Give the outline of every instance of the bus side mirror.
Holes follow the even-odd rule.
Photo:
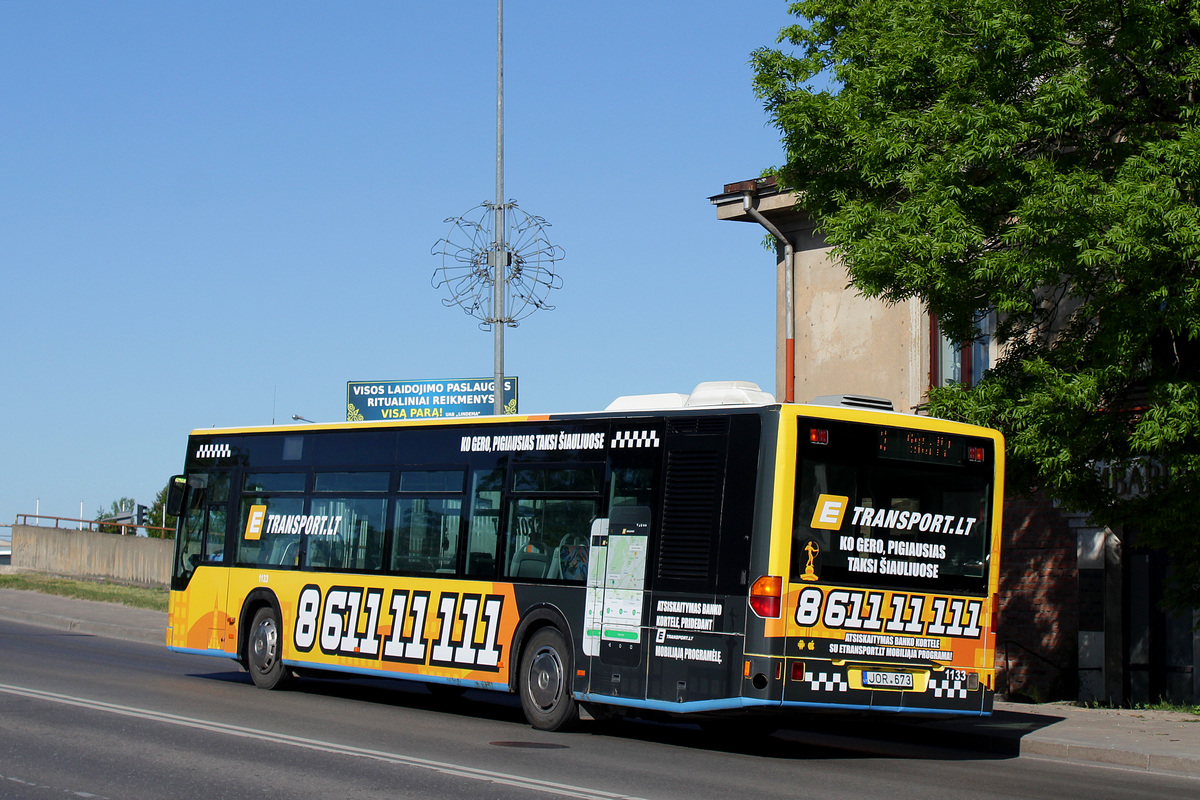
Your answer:
[[[166,501],[166,513],[171,516],[176,517],[180,517],[185,507],[188,493],[188,487],[187,480],[184,476],[180,475],[172,477],[168,487],[168,491]]]

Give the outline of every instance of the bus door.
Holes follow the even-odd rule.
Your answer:
[[[606,524],[593,525],[593,557],[589,564],[589,588],[593,589],[596,599],[590,606],[588,637],[591,654],[598,656],[602,664],[635,667],[642,661],[647,555],[650,526],[650,509],[642,506],[623,506],[613,509]]]
[[[591,657],[592,692],[643,699],[645,695],[645,687],[642,679],[646,630],[644,615],[647,599],[647,557],[651,515],[648,506],[620,506],[612,509],[608,520],[599,519],[593,524],[588,569],[584,633],[584,654]]]
[[[227,546],[227,530],[231,475],[226,469],[187,473],[185,477],[187,487],[181,511],[172,582],[172,645],[179,647],[203,650],[224,649],[228,584],[228,570],[208,567],[223,567],[232,555]],[[180,591],[189,588],[186,594]]]
[[[663,461],[664,428],[662,419],[640,419],[615,422],[611,431],[609,483],[607,490],[608,516],[593,520],[590,532],[583,631],[582,654],[588,666],[587,690],[593,694],[644,700],[646,696],[646,660],[649,646],[649,549]]]

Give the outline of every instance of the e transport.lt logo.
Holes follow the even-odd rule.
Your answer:
[[[844,516],[849,504],[849,497],[825,494],[821,494],[818,498],[816,507],[810,524],[811,528],[829,530],[840,530]]]

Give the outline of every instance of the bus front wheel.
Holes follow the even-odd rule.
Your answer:
[[[249,634],[246,657],[247,668],[256,686],[267,690],[284,688],[292,679],[292,673],[281,661],[280,621],[277,614],[271,607],[261,607],[254,615]]]
[[[530,637],[523,651],[520,672],[520,692],[522,708],[527,719],[535,729],[552,731],[570,729],[579,721],[578,708],[571,689],[572,655],[569,643],[557,628],[547,627],[538,630]]]

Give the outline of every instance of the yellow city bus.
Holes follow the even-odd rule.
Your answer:
[[[621,398],[604,412],[196,430],[189,438],[184,473],[173,480],[169,506],[179,516],[167,638],[171,650],[233,658],[265,689],[279,688],[308,673],[397,677],[455,691],[470,687],[518,693],[528,722],[547,731],[570,727],[583,707],[594,716],[665,714],[768,725],[784,712],[833,711],[936,715],[987,715],[992,707],[1004,456],[1002,436],[992,430],[892,411],[888,402],[858,397],[821,398],[810,405],[778,404],[750,383],[703,383],[691,394]]]

